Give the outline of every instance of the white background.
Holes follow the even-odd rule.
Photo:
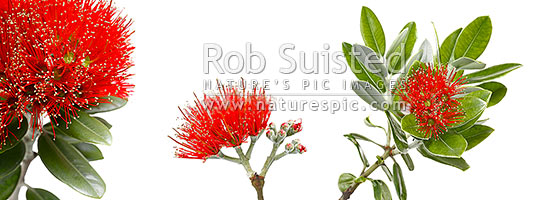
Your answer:
[[[312,51],[321,51],[324,43],[332,45],[330,52],[339,51],[341,42],[362,43],[359,27],[361,6],[369,6],[377,15],[383,26],[388,47],[406,22],[417,21],[418,32],[417,48],[426,37],[435,44],[432,22],[436,23],[440,41],[457,28],[464,27],[478,16],[490,15],[494,28],[489,46],[479,59],[490,66],[508,62],[519,62],[525,66],[498,80],[508,85],[508,94],[500,104],[487,110],[483,117],[492,119],[486,123],[497,130],[479,146],[463,155],[472,167],[465,172],[427,160],[416,152],[411,153],[417,168],[410,173],[402,162],[409,198],[413,200],[512,199],[542,199],[547,196],[548,164],[547,143],[550,139],[545,114],[549,112],[547,103],[548,63],[549,29],[546,22],[550,17],[545,1],[391,1],[299,1],[291,0],[261,1],[151,1],[115,0],[134,21],[135,67],[131,71],[136,74],[132,80],[136,87],[128,105],[121,110],[101,115],[112,123],[113,145],[102,149],[106,159],[92,163],[108,185],[104,199],[255,199],[255,193],[241,166],[219,160],[207,161],[176,159],[173,155],[173,142],[168,139],[179,115],[177,108],[193,98],[193,92],[202,93],[202,80],[215,78],[302,79],[354,79],[353,73],[306,76],[299,72],[286,76],[277,72],[279,68],[288,65],[278,55],[278,47],[284,43],[294,43],[297,49],[292,52],[305,51],[310,60]],[[340,195],[337,185],[338,176],[344,172],[358,173],[362,167],[354,146],[341,135],[356,131],[379,140],[383,139],[382,133],[363,124],[362,119],[370,114],[377,123],[385,125],[384,117],[371,111],[363,112],[316,112],[307,110],[302,112],[275,111],[271,119],[276,123],[301,117],[304,122],[304,131],[298,135],[309,150],[306,154],[288,156],[274,164],[267,177],[264,194],[267,200],[294,199],[337,199]],[[260,51],[266,56],[267,68],[264,73],[257,75],[240,74],[234,75],[202,74],[203,43],[219,43],[226,51],[238,51],[244,54],[245,42],[252,42],[254,51]],[[52,177],[39,159],[33,162],[26,178],[29,185],[51,191],[63,199],[87,199]],[[258,171],[270,149],[267,140],[263,138],[253,156],[252,167]],[[353,194],[352,199],[373,199],[371,184],[365,183]],[[365,144],[369,159],[372,164],[380,151]],[[378,171],[372,177],[385,180],[384,172]],[[393,184],[386,181],[393,193]],[[354,101],[360,98],[351,96]]]

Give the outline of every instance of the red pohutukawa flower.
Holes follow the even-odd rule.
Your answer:
[[[52,121],[61,120],[70,121],[71,116],[75,116],[78,110],[89,108],[99,103],[109,103],[99,97],[112,96],[127,98],[133,85],[126,82],[131,75],[126,71],[133,65],[130,56],[134,48],[129,42],[129,38],[133,32],[129,29],[131,22],[112,6],[110,1],[102,0],[39,0],[35,1],[25,0],[0,0],[2,4],[0,18],[0,76],[2,80],[0,87],[0,116],[3,129],[14,115],[21,119],[23,113],[27,112],[31,114],[31,120],[34,128],[41,127],[42,115],[47,114]]]
[[[176,156],[180,158],[201,159],[206,159],[212,156],[217,155],[222,147],[236,147],[247,141],[249,136],[256,136],[267,127],[267,123],[271,113],[270,106],[271,99],[265,95],[265,90],[254,88],[251,92],[247,92],[236,87],[221,87],[218,95],[209,96],[205,95],[202,101],[197,98],[195,101],[196,106],[190,106],[186,109],[182,111],[184,123],[180,127],[176,129],[176,137],[172,139],[182,147],[177,147]]]
[[[447,128],[460,121],[465,116],[455,95],[462,93],[461,86],[465,83],[464,79],[453,70],[448,69],[448,67],[422,63],[416,71],[407,77],[399,81],[395,93],[404,101],[409,105],[410,112],[416,117],[419,127],[419,131],[425,133],[427,137],[433,137],[437,138],[439,134],[447,132]]]

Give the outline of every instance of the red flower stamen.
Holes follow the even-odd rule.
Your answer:
[[[221,87],[219,91],[220,95],[212,96],[204,95],[204,99],[201,101],[196,97],[195,106],[190,106],[182,112],[184,121],[183,125],[176,130],[176,138],[171,138],[180,145],[176,152],[176,157],[182,158],[199,159],[206,159],[212,156],[217,155],[222,147],[235,147],[239,146],[247,140],[249,136],[257,136],[264,129],[268,126],[268,122],[271,112],[269,109],[271,99],[265,95],[265,90],[254,88],[249,94],[244,90],[240,90],[236,87]]]
[[[23,113],[29,113],[34,130],[42,128],[42,117],[47,114],[54,124],[58,120],[69,121],[75,116],[77,111],[88,108],[99,103],[100,97],[111,96],[127,98],[133,86],[127,82],[131,75],[126,71],[133,65],[130,56],[134,48],[129,42],[129,38],[133,32],[129,28],[131,22],[112,6],[110,1],[102,0],[93,1],[89,0],[43,0],[39,1],[17,0],[1,0],[0,13],[0,83],[0,117],[2,122],[1,126],[5,128],[8,119],[12,119],[14,115],[21,118]]]
[[[411,75],[399,81],[396,90],[393,92],[400,97],[404,101],[408,104],[410,112],[415,115],[419,127],[419,131],[425,133],[427,137],[431,137],[438,138],[438,134],[443,134],[448,131],[448,127],[460,122],[464,118],[464,114],[460,107],[460,104],[455,95],[459,94],[464,90],[460,87],[465,83],[464,79],[453,70],[449,70],[447,66],[434,66],[431,64],[422,63],[418,69]]]

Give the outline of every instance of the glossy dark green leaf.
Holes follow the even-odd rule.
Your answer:
[[[19,180],[21,173],[21,169],[22,168],[18,167],[10,173],[0,179],[0,199],[8,199],[11,195],[15,189]]]
[[[483,82],[486,81],[500,77],[522,66],[521,64],[513,63],[506,63],[508,64],[503,64],[490,67],[483,70],[478,71],[468,74],[467,73],[464,77],[468,84],[475,83]]]
[[[87,196],[95,198],[100,198],[104,195],[106,187],[104,181],[89,163],[87,159],[72,145],[62,140],[52,140],[49,135],[43,135],[39,138],[38,145],[38,152],[42,161],[48,170],[59,180],[79,192]]]
[[[349,66],[351,70],[359,80],[366,81],[370,84],[374,86],[377,86],[377,90],[384,92],[385,92],[385,87],[383,83],[384,83],[381,77],[379,77],[369,71],[366,66],[363,66],[363,62],[359,61],[355,55],[356,54],[358,53],[352,45],[344,42],[342,45],[344,55]]]
[[[102,123],[109,129],[113,128],[112,127],[112,123],[111,125],[109,122],[104,119],[100,117],[93,117]]]
[[[347,190],[354,182],[356,178],[353,174],[349,173],[344,173],[342,174],[341,174],[338,180],[338,187],[341,192],[343,192]]]
[[[405,153],[401,154],[402,157],[407,166],[407,168],[410,170],[408,171],[413,171],[415,167],[414,166],[414,161],[413,163],[412,159],[408,153]]]
[[[92,144],[86,143],[75,143],[77,144],[73,144],[77,149],[88,161],[92,161],[101,160],[104,158],[102,153],[98,147]]]
[[[374,196],[376,200],[390,200],[392,199],[390,190],[389,189],[387,185],[381,180],[371,180],[371,181],[373,185]]]
[[[480,118],[487,106],[487,102],[479,98],[467,95],[467,96],[458,101],[461,103],[461,109],[462,109],[464,113],[464,118],[460,120],[462,121],[450,128],[453,130],[457,132],[460,132],[469,128],[474,125],[476,121]]]
[[[63,132],[67,130],[66,129],[57,127],[56,130],[55,134],[54,133],[52,127],[50,123],[48,123],[43,126],[44,133],[51,135],[53,138],[54,134],[56,139],[61,139],[70,144],[78,143],[83,142],[79,140],[70,136],[65,132]]]
[[[451,132],[446,132],[448,133],[440,134],[437,139],[432,137],[429,141],[424,141],[424,144],[427,150],[431,153],[438,156],[443,157],[460,158],[462,154],[466,149],[468,145],[467,141],[462,135]]]
[[[5,138],[1,138],[0,143],[0,154],[4,153],[5,151],[9,150],[17,145],[23,138],[27,132],[28,127],[28,123],[26,118],[24,116],[22,121],[20,123],[16,116],[15,118],[14,116],[11,123],[7,126],[7,130],[9,133],[7,137]]]
[[[395,186],[396,190],[396,194],[397,193],[400,200],[406,200],[407,198],[407,192],[405,182],[403,176],[402,171],[400,167],[397,163],[394,163],[393,168],[393,182]]]
[[[389,181],[392,182],[393,180],[393,176],[389,168],[384,164],[380,165],[380,166],[386,175]]]
[[[369,162],[368,161],[360,144],[357,142],[356,135],[348,134],[344,136],[355,145],[359,154],[361,160],[365,168],[369,166]],[[359,135],[358,133],[357,135]]]
[[[38,188],[32,188],[28,187],[26,194],[26,196],[27,200],[59,200],[59,198],[50,192],[46,190]]]
[[[352,84],[354,85],[352,89],[358,96],[371,106],[379,110],[387,110],[384,106],[389,107],[390,104],[385,102],[385,100],[383,96],[377,89],[367,82],[365,81],[354,81]]]
[[[78,139],[84,142],[106,145],[110,145],[112,141],[112,137],[109,131],[108,127],[98,120],[90,116],[86,112],[78,111],[78,118],[72,118],[68,129],[66,129],[67,125],[63,120],[56,120],[61,123],[55,128],[56,134],[58,130],[59,131],[74,138]]]
[[[418,139],[424,140],[428,140],[429,138],[430,137],[426,134],[419,131],[419,127],[420,127],[417,122],[416,118],[413,114],[409,114],[404,117],[403,118],[401,121],[401,125],[403,130],[410,134],[414,137]]]
[[[433,160],[440,163],[451,166],[455,167],[464,171],[468,169],[470,167],[467,163],[463,158],[454,158],[435,156],[437,155],[432,154],[426,149],[424,145],[422,145],[416,149],[425,157]]]
[[[386,116],[387,116],[390,129],[390,134],[392,134],[394,140],[397,147],[400,151],[402,151],[408,148],[408,145],[406,133],[402,130],[401,126],[397,120],[393,118],[389,112],[386,112]]]
[[[486,64],[475,60],[470,58],[464,57],[460,57],[462,58],[458,58],[458,59],[451,62],[451,65],[457,69],[461,70],[472,69],[481,69],[485,68]]]
[[[489,107],[493,106],[497,104],[503,99],[507,92],[507,90],[506,86],[498,82],[488,82],[484,83],[477,86],[485,89],[488,90],[489,90],[493,93],[492,94],[487,107]]]
[[[91,114],[106,112],[108,112],[119,109],[127,104],[127,100],[117,97],[112,96],[108,96],[106,97],[102,97],[100,98],[100,102],[105,102],[103,103],[99,103],[95,105],[91,105],[88,110],[85,110],[86,113]]]
[[[25,155],[25,144],[22,142],[17,145],[9,150],[0,155],[0,178],[1,178],[9,174],[13,171],[19,166]]]
[[[440,63],[444,64],[448,63],[451,60],[453,51],[454,51],[457,39],[462,30],[462,28],[459,28],[449,35],[443,42],[439,50],[440,54],[439,59],[441,59]]]
[[[378,19],[371,9],[367,7],[363,7],[361,13],[360,28],[361,34],[366,45],[372,49],[377,53],[382,56],[384,55],[386,47],[385,35],[382,27]]]
[[[492,30],[492,26],[490,18],[487,16],[482,16],[477,18],[468,25],[464,29],[457,40],[456,45],[454,52],[454,58],[456,59],[462,57],[468,57],[473,59],[477,59],[483,52],[488,44],[491,36]]]
[[[470,128],[460,133],[467,141],[468,142],[468,146],[466,150],[469,150],[476,146],[488,137],[494,130],[494,129],[488,126],[482,125],[475,125]]]

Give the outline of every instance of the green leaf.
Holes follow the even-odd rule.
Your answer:
[[[0,142],[0,154],[1,154],[9,150],[17,145],[23,138],[26,134],[27,133],[28,125],[27,119],[23,116],[23,121],[19,122],[18,117],[13,117],[12,122],[8,125],[6,129],[8,133],[6,138],[2,138],[0,141],[4,141],[5,142]],[[19,124],[21,124],[20,128]]]
[[[50,192],[46,190],[38,188],[34,188],[28,187],[26,194],[26,196],[27,200],[59,200],[59,198]]]
[[[349,173],[344,173],[340,175],[338,182],[338,187],[341,192],[345,192],[354,182],[354,181],[356,178],[353,174]]]
[[[493,106],[497,104],[503,99],[507,92],[507,88],[502,84],[498,82],[488,82],[484,83],[477,86],[491,91],[493,93],[492,94],[487,107],[489,107]]]
[[[0,178],[4,178],[3,177],[8,175],[9,174],[17,168],[18,168],[23,159],[25,155],[25,144],[23,143],[19,143],[18,145],[2,154],[0,154]]]
[[[93,117],[102,123],[109,129],[113,128],[112,127],[112,126],[109,122],[104,119],[100,117]]]
[[[344,136],[355,145],[359,154],[359,155],[364,167],[368,167],[369,165],[368,161],[361,146],[360,145],[357,141],[356,138],[356,136],[359,136],[364,137],[358,134],[352,135],[354,134],[348,134]],[[369,140],[371,139],[369,139],[365,137],[365,139]]]
[[[489,16],[481,16],[474,20],[467,26],[464,29],[457,40],[456,45],[454,52],[454,58],[456,59],[462,57],[468,57],[473,59],[477,59],[483,52],[488,44],[491,36],[492,30],[492,25]]]
[[[454,67],[459,70],[464,69],[481,69],[485,68],[486,64],[475,60],[470,58],[464,57],[462,57],[454,61],[450,64]]]
[[[392,44],[389,49],[386,58],[388,66],[389,73],[395,74],[399,72],[403,67],[410,56],[413,48],[416,41],[416,26],[415,22],[409,22],[401,31],[399,35],[395,41]]]
[[[470,128],[460,133],[467,141],[468,142],[468,146],[466,150],[469,150],[476,146],[488,137],[494,130],[494,129],[488,126],[482,125],[475,125]]]
[[[427,150],[431,153],[438,156],[443,157],[460,158],[463,153],[466,149],[468,145],[466,139],[462,136],[458,134],[452,132],[448,132],[443,134],[440,134],[438,138],[432,138],[429,140],[423,142]]]
[[[390,130],[394,140],[397,147],[400,151],[403,151],[408,148],[408,144],[407,139],[405,132],[401,129],[401,126],[397,120],[393,118],[389,112],[386,112],[386,117],[387,115]]]
[[[483,70],[482,70],[468,74],[465,75],[465,78],[468,84],[482,82],[497,78],[502,76],[522,66],[521,64],[515,63],[505,63],[507,64],[503,64],[490,67]]]
[[[387,177],[390,182],[394,181],[393,180],[393,176],[391,172],[388,167],[385,164],[381,164],[380,166],[383,170]]]
[[[59,180],[79,192],[87,196],[94,198],[100,198],[104,195],[106,187],[104,182],[97,172],[93,168],[85,157],[72,145],[62,140],[57,140],[53,141],[48,135],[43,135],[39,138],[38,145],[38,149],[41,160],[49,171]]]
[[[422,145],[416,149],[425,157],[446,165],[452,166],[462,170],[463,171],[465,171],[471,167],[467,164],[467,162],[462,158],[453,158],[443,157],[437,156],[429,152],[424,145]]]
[[[453,51],[454,51],[457,39],[462,30],[462,28],[459,28],[449,35],[443,42],[439,50],[440,54],[441,63],[444,64],[448,63],[451,60]]]
[[[467,88],[472,88],[473,90],[465,95],[465,97],[476,97],[488,103],[491,97],[492,93],[490,90],[488,90],[478,87],[469,87]]]
[[[353,91],[362,99],[371,106],[378,109],[379,110],[386,110],[389,106],[390,104],[386,102],[381,93],[374,87],[370,84],[368,82],[362,81],[355,81],[351,84],[353,84]]]
[[[419,131],[419,126],[417,123],[416,117],[412,114],[411,114],[404,116],[401,122],[402,128],[404,131],[410,134],[414,137],[418,139],[424,140],[428,140],[429,139],[428,135]]]
[[[366,45],[372,49],[377,53],[382,56],[384,55],[385,51],[385,35],[382,27],[377,17],[369,7],[363,7],[361,13],[360,28],[361,34]]]
[[[366,81],[372,85],[377,86],[381,86],[376,89],[383,92],[385,92],[384,80],[376,75],[370,72],[363,64],[355,55],[361,53],[358,51],[354,51],[355,47],[348,43],[343,42],[342,46],[344,55],[349,66],[351,70],[359,80]],[[381,83],[383,84],[378,84]]]
[[[371,180],[372,184],[373,184],[374,196],[376,200],[390,200],[392,199],[390,190],[389,189],[387,185],[381,180]]]
[[[0,199],[8,199],[11,195],[15,189],[19,180],[21,173],[21,169],[22,168],[18,167],[17,168],[7,175],[1,178],[0,179]]]
[[[472,96],[468,96],[468,95],[458,101],[462,104],[460,106],[464,113],[464,118],[460,120],[462,122],[458,123],[449,129],[456,131],[456,132],[460,132],[469,128],[474,125],[476,121],[480,118],[487,106],[487,102],[479,98]]]
[[[401,154],[401,155],[409,170],[409,171],[413,171],[414,169],[414,164],[412,160],[412,159],[408,153],[403,153],[405,154]]]
[[[92,161],[101,160],[104,158],[102,153],[98,147],[92,144],[86,143],[78,143],[74,144],[71,144],[76,147],[79,152],[89,161]]]
[[[88,110],[85,110],[86,113],[91,114],[106,112],[108,112],[119,109],[127,104],[127,100],[117,97],[112,96],[108,96],[106,97],[102,97],[100,98],[100,102],[105,102],[103,103],[99,103],[95,105],[90,105]]]
[[[394,163],[393,168],[393,176],[394,182],[393,180],[396,189],[396,193],[398,194],[400,200],[406,200],[407,198],[407,192],[405,182],[403,176],[402,171],[400,167],[397,163]]]
[[[98,120],[90,116],[86,112],[79,111],[77,113],[78,117],[71,119],[71,123],[66,130],[67,125],[65,121],[58,119],[59,125],[55,127],[56,134],[58,130],[62,133],[85,142],[97,144],[108,145],[112,144],[112,137],[109,131],[108,127]]]
[[[420,62],[423,58],[424,53],[422,49],[418,49],[420,50],[414,55],[411,58],[407,64],[403,72],[399,77],[399,79],[403,78],[406,74],[407,75],[413,65],[413,64],[417,63],[417,66],[419,66]]]

